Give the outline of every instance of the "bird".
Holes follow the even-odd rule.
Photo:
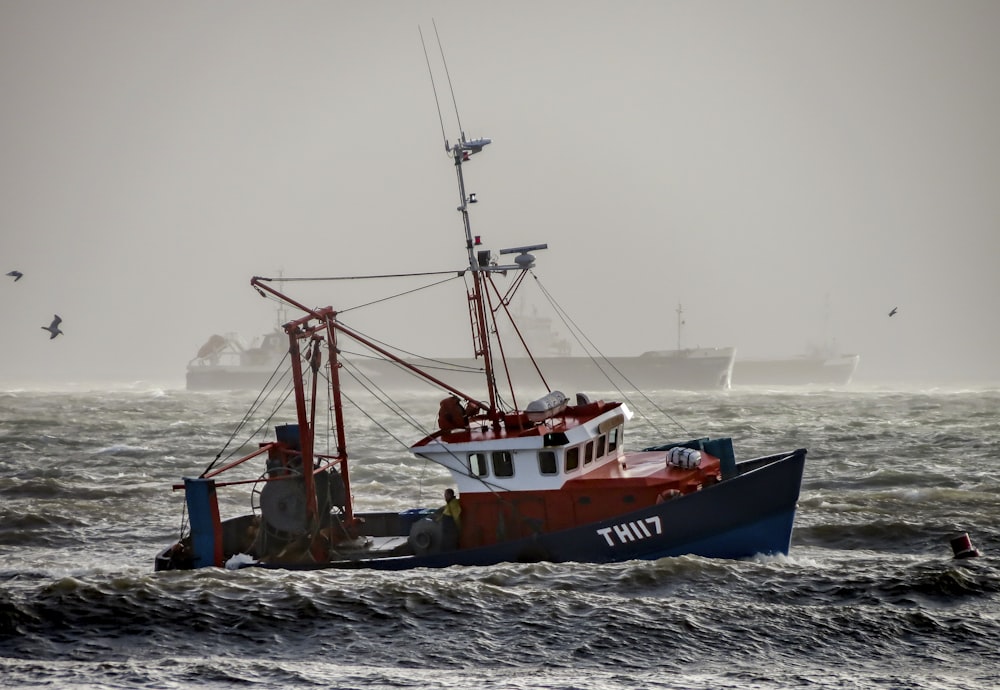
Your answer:
[[[897,307],[893,307],[889,313],[888,316],[890,317],[894,316],[897,312]]]
[[[14,278],[14,282],[17,282],[23,275],[20,271],[14,270],[12,270],[5,275],[10,276]]]
[[[59,325],[62,320],[60,316],[54,314],[54,318],[49,326],[42,326],[41,328],[50,332],[50,339],[54,339],[59,335],[64,333],[59,329]]]

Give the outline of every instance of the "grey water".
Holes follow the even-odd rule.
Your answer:
[[[685,557],[607,565],[542,563],[401,572],[223,570],[153,573],[153,555],[179,536],[183,499],[171,485],[206,468],[221,452],[254,397],[253,393],[196,393],[141,384],[89,390],[0,390],[0,682],[5,687],[155,688],[228,687],[416,688],[903,688],[982,689],[1000,687],[1000,413],[1000,389],[855,390],[737,390],[708,393],[656,393],[625,439],[631,447],[709,435],[732,435],[740,458],[806,446],[809,452],[790,554],[733,561]],[[390,415],[351,422],[352,488],[359,510],[389,510],[438,505],[446,474],[409,456],[404,445],[420,436]],[[953,560],[950,539],[967,531],[982,557]],[[416,397],[415,419],[432,424],[436,400]],[[246,495],[221,498],[223,516],[248,511]]]

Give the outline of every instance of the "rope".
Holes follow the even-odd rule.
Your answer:
[[[455,276],[464,274],[468,269],[464,269],[459,271],[454,270],[388,274],[379,274],[352,276],[306,277],[297,277],[293,278],[283,277],[277,278],[263,277],[259,277],[259,280],[271,282],[306,282],[329,281],[339,281],[360,280],[394,278],[431,276],[436,275],[451,275]]]

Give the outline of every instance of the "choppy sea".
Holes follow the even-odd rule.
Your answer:
[[[193,687],[386,688],[887,688],[984,689],[1000,687],[1000,390],[738,390],[710,393],[659,393],[625,441],[633,447],[706,435],[731,435],[741,458],[805,446],[809,452],[790,555],[733,561],[685,557],[610,565],[540,564],[400,572],[214,570],[153,573],[153,555],[179,535],[183,499],[170,485],[205,468],[223,448],[253,397],[253,393],[197,393],[140,384],[98,389],[0,391],[0,685],[6,688],[189,688]],[[401,509],[436,504],[448,481],[441,471],[410,458],[401,443],[386,445],[380,425],[406,443],[417,437],[390,416],[367,419],[352,430],[353,490],[359,509]],[[953,560],[950,539],[966,531],[982,557]],[[436,400],[416,399],[419,419],[432,423]],[[243,499],[223,498],[223,515],[249,509]]]

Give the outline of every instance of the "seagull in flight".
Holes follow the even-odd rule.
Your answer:
[[[10,276],[14,278],[14,282],[17,282],[23,275],[20,271],[14,270],[12,270],[5,275]]]
[[[897,307],[893,307],[889,313],[888,314],[889,318],[890,317],[894,316],[897,312]]]
[[[54,318],[49,326],[42,326],[41,328],[50,332],[50,339],[54,339],[59,335],[64,333],[59,329],[59,325],[62,320],[60,316],[54,314]]]

